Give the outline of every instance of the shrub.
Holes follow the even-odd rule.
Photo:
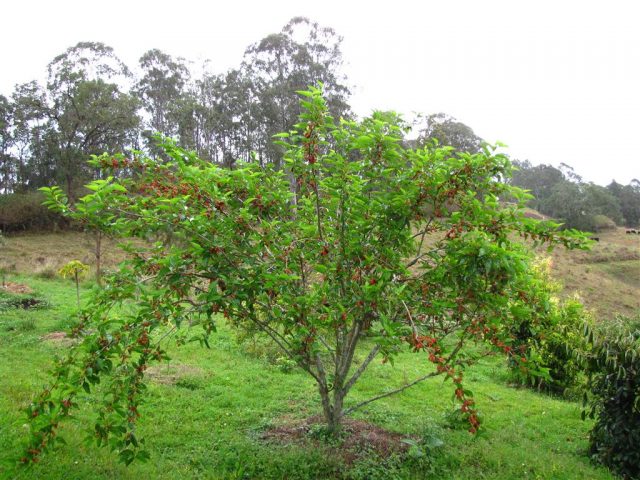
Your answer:
[[[49,230],[66,227],[70,224],[64,217],[42,205],[45,198],[41,192],[28,192],[26,193],[15,193],[4,195],[0,195],[0,228],[6,232],[13,232],[23,230]]]
[[[615,230],[617,227],[616,223],[610,218],[601,214],[597,214],[592,217],[593,230],[597,232],[607,230]]]
[[[552,280],[550,274],[551,258],[537,262],[532,271],[531,287],[519,302],[514,302],[511,307],[514,312],[521,320],[513,333],[517,339],[520,350],[527,358],[529,363],[528,368],[510,360],[511,369],[518,381],[556,394],[569,395],[580,389],[584,378],[577,353],[587,351],[589,347],[583,332],[585,322],[590,323],[591,319],[580,302],[576,299],[561,300],[557,295],[561,289],[560,284]]]
[[[616,325],[590,335],[594,339],[592,352],[586,357],[586,365],[590,376],[589,383],[591,394],[588,411],[583,411],[583,417],[588,416],[597,420],[590,434],[590,452],[594,460],[607,466],[625,478],[636,479],[640,478],[640,317],[632,321],[628,319],[619,319]]]
[[[16,294],[0,289],[0,312],[12,309],[35,309],[48,308],[50,305],[48,301],[41,297],[30,294]]]
[[[53,267],[49,266],[45,266],[38,269],[35,273],[35,275],[39,278],[49,280],[56,278],[57,274],[57,270]]]

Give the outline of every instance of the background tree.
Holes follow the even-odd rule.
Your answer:
[[[563,173],[558,169],[550,165],[541,165],[533,166],[528,160],[523,161],[514,161],[514,165],[518,168],[514,172],[510,181],[514,185],[530,191],[534,198],[530,200],[529,205],[533,208],[541,211],[544,200],[550,196],[554,187],[565,180]]]
[[[185,120],[180,111],[190,79],[190,72],[183,58],[175,58],[157,49],[152,49],[143,54],[139,61],[142,75],[135,86],[134,91],[140,98],[148,118],[145,123],[146,127],[153,133],[160,133],[171,136],[179,133],[180,124]]]
[[[556,184],[550,191],[550,195],[540,203],[540,211],[554,218],[572,228],[587,229],[591,228],[590,214],[585,210],[586,198],[585,193],[579,184],[565,181]]]
[[[600,215],[604,215],[619,225],[623,225],[623,217],[619,201],[607,188],[591,183],[585,183],[583,186],[585,198],[585,204],[584,208],[591,216]]]
[[[421,122],[425,124],[419,130],[418,145],[422,146],[436,139],[440,145],[454,147],[456,151],[467,153],[476,153],[480,151],[483,140],[475,134],[471,128],[455,119],[455,118],[444,113],[437,113],[426,116]]]
[[[121,91],[119,83],[126,83],[131,75],[128,69],[114,54],[112,48],[100,43],[81,42],[57,57],[49,64],[49,78],[47,86],[47,103],[40,106],[48,119],[53,150],[52,155],[56,158],[57,178],[64,178],[68,193],[72,198],[76,178],[91,178],[92,172],[86,170],[86,158],[91,154],[115,149],[119,150],[135,144],[135,130],[139,122],[137,111],[138,105],[135,98]]]
[[[617,200],[619,204],[621,213],[624,219],[624,224],[629,227],[636,227],[640,226],[640,182],[637,180],[632,180],[629,185],[624,186],[619,184],[614,181],[606,188]]]
[[[123,149],[135,143],[135,133],[139,120],[136,113],[137,101],[132,96],[120,92],[115,84],[109,84],[99,80],[81,81],[59,99],[54,100],[53,108],[49,110],[49,115],[53,122],[52,128],[55,145],[54,153],[57,158],[57,177],[63,176],[70,196],[74,195],[75,182],[77,178],[86,179],[92,177],[93,171],[87,169],[86,160],[90,154],[100,153],[114,148]]]
[[[56,179],[56,162],[50,153],[53,149],[51,129],[43,107],[46,103],[46,92],[36,81],[16,86],[12,96],[13,108],[12,150],[16,163],[16,177],[13,191],[27,191],[48,184],[52,178]]]
[[[9,99],[0,94],[0,193],[8,193],[13,190],[13,186],[16,180],[16,163],[15,159],[11,153],[11,149],[13,142],[12,128],[13,118],[13,106]]]
[[[579,184],[583,183],[582,177],[577,173],[573,167],[561,161],[559,165],[559,169],[563,175],[566,180],[574,183]]]
[[[557,168],[550,165],[533,165],[527,161],[515,161],[514,164],[517,168],[510,182],[514,185],[529,190],[534,197],[528,201],[528,205],[544,214],[561,220],[567,227],[584,229],[593,231],[605,227],[625,224],[632,225],[640,219],[640,188],[634,189],[633,183],[627,186],[622,186],[614,181],[606,188],[592,183],[584,182],[573,168],[563,163]]]
[[[181,124],[190,126],[190,132],[185,131],[180,139],[188,139],[185,145],[196,150],[201,158],[232,168],[236,160],[250,161],[252,151],[257,150],[260,158],[259,146],[256,141],[258,137],[257,115],[258,105],[253,90],[253,82],[240,70],[231,70],[222,76],[205,73],[202,78],[196,81],[190,96],[191,106],[185,109],[185,115],[189,115],[189,120]]]
[[[361,122],[342,121],[335,125],[319,89],[304,91],[304,111],[294,132],[281,134],[284,158],[300,189],[291,192],[288,172],[250,162],[230,171],[203,161],[169,142],[162,146],[171,162],[103,155],[92,162],[108,170],[136,168],[138,176],[94,181],[89,187],[96,193],[84,199],[75,213],[101,225],[105,231],[127,237],[154,234],[171,228],[174,241],[164,245],[129,247],[133,257],[93,298],[75,331],[91,331],[76,350],[56,368],[56,379],[28,408],[33,434],[23,462],[35,461],[56,440],[60,422],[75,405],[75,394],[103,380],[94,433],[98,443],[111,445],[127,463],[143,455],[135,431],[147,364],[165,358],[162,342],[176,333],[183,323],[202,327],[202,333],[191,338],[206,344],[220,312],[234,328],[265,335],[316,382],[329,434],[337,434],[344,416],[376,400],[404,390],[439,374],[451,379],[472,433],[480,426],[473,400],[463,386],[464,367],[496,349],[525,364],[521,354],[510,346],[514,313],[529,302],[526,279],[530,277],[528,254],[513,238],[518,235],[568,246],[583,246],[582,235],[554,231],[556,225],[525,218],[520,206],[502,206],[497,197],[507,192],[522,199],[520,192],[500,181],[511,169],[507,158],[488,149],[480,154],[451,154],[451,148],[404,150],[399,118],[379,112]],[[423,353],[434,369],[395,390],[381,393],[359,403],[345,404],[347,395],[375,358],[391,359],[404,348]],[[60,188],[47,189],[51,207],[71,213]],[[369,340],[361,363],[354,365],[355,352],[365,338]],[[120,306],[118,317],[110,314],[115,302]],[[298,196],[292,210],[291,195]]]
[[[272,163],[278,168],[282,166],[283,151],[281,146],[273,144],[272,136],[280,132],[285,132],[292,128],[301,112],[295,92],[320,81],[324,86],[330,111],[336,119],[349,114],[347,98],[350,93],[339,71],[342,61],[340,46],[342,39],[332,28],[324,27],[303,17],[295,17],[277,34],[272,34],[252,45],[246,50],[243,63],[246,78],[251,78],[253,96],[257,101],[256,122],[260,127],[259,150],[262,163]]]

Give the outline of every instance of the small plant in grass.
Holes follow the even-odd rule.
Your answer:
[[[80,280],[84,278],[87,274],[89,270],[89,266],[77,260],[73,260],[64,265],[57,273],[63,278],[70,278],[74,279],[76,287],[76,292],[78,310],[80,307]]]
[[[49,206],[115,236],[149,238],[171,230],[171,242],[129,246],[131,258],[96,292],[81,315],[80,330],[93,332],[56,366],[54,386],[44,390],[30,405],[31,437],[23,461],[32,463],[58,438],[59,424],[76,405],[76,394],[100,382],[103,401],[97,402],[93,436],[98,444],[111,446],[125,463],[146,457],[136,433],[147,366],[166,358],[164,342],[176,335],[179,342],[196,341],[206,346],[221,314],[231,327],[269,337],[280,351],[316,382],[328,435],[339,436],[344,417],[372,402],[403,391],[437,375],[449,380],[470,432],[480,427],[472,394],[464,386],[464,369],[486,355],[501,352],[524,364],[526,359],[512,349],[513,302],[524,302],[530,262],[526,249],[513,238],[523,237],[550,244],[585,247],[585,235],[571,231],[559,232],[556,224],[526,218],[522,210],[527,194],[503,182],[512,170],[508,158],[488,146],[478,154],[456,153],[450,146],[412,150],[403,148],[403,123],[395,114],[378,112],[360,122],[331,119],[319,88],[301,92],[303,112],[295,130],[277,135],[279,144],[285,151],[285,170],[251,162],[229,171],[202,160],[166,140],[160,145],[169,161],[159,163],[138,153],[95,157],[91,164],[110,172],[121,169],[135,172],[131,177],[96,180],[87,187],[94,192],[71,206],[60,188],[45,189]],[[373,361],[391,362],[402,349],[417,353],[415,361],[431,366],[425,374],[359,402],[348,402],[348,394]],[[353,359],[364,338],[369,346],[358,364]],[[503,205],[498,197],[518,198],[522,203]]]

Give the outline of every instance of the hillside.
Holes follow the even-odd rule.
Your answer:
[[[564,284],[564,292],[568,295],[577,294],[587,306],[595,312],[597,318],[603,320],[616,314],[631,315],[640,311],[640,235],[626,234],[623,228],[597,234],[599,240],[590,251],[569,251],[559,248],[550,253],[553,259],[552,268],[553,275]],[[537,252],[542,255],[550,255],[543,249]]]
[[[600,241],[596,243],[591,251],[569,251],[559,248],[550,253],[543,247],[536,252],[541,256],[553,256],[552,268],[554,276],[564,284],[565,295],[578,295],[589,308],[593,310],[598,318],[606,318],[616,314],[631,315],[640,311],[640,235],[626,234],[623,228],[598,234]],[[7,238],[0,250],[0,267],[9,273],[16,273],[50,278],[55,276],[58,269],[68,261],[78,259],[94,267],[95,261],[94,252],[95,244],[92,236],[76,232],[15,235]],[[103,243],[103,268],[112,267],[124,257],[116,241],[105,239]]]

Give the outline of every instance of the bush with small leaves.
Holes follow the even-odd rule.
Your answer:
[[[22,193],[0,194],[0,227],[6,232],[15,232],[27,230],[31,231],[46,230],[54,230],[58,228],[65,228],[69,226],[69,221],[58,213],[51,211],[42,205],[44,198],[41,192],[28,192]]]
[[[515,340],[513,347],[527,358],[527,366],[510,359],[509,363],[515,379],[524,384],[556,394],[574,397],[582,394],[584,388],[585,376],[580,364],[579,355],[589,351],[589,344],[583,333],[585,326],[592,324],[592,319],[581,303],[575,298],[562,299],[558,297],[562,286],[551,278],[551,258],[538,260],[529,273],[528,288],[522,291],[521,298],[511,306],[513,315],[517,319],[512,330]]]

